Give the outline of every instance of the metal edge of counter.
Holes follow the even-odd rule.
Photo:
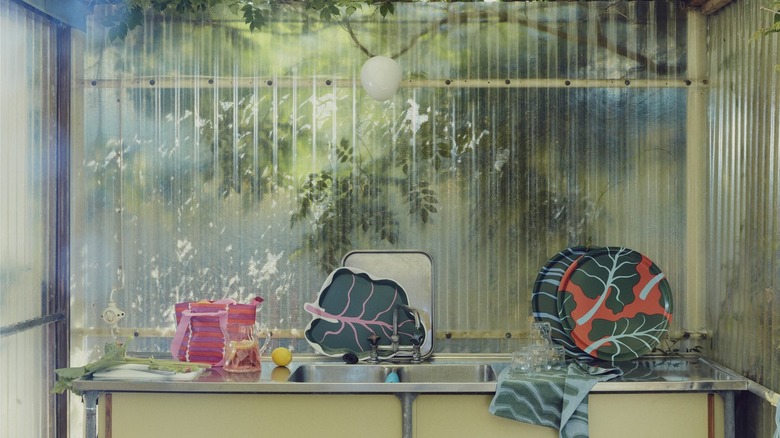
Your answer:
[[[118,392],[249,393],[266,393],[270,394],[289,393],[427,393],[494,393],[496,389],[496,382],[426,382],[404,383],[346,383],[324,382],[293,382],[284,380],[232,381],[221,380],[209,381],[164,381],[96,380],[84,379],[75,382],[74,387],[77,391]],[[698,361],[718,372],[724,378],[711,378],[635,381],[609,381],[597,383],[590,392],[596,393],[665,392],[692,392],[737,391],[750,390],[750,380],[704,357],[681,357],[682,359]],[[507,355],[464,355],[442,356],[435,357],[432,362],[476,362],[488,363],[497,367],[506,366],[509,359]],[[299,366],[310,363],[338,363],[331,360],[324,360],[320,357],[303,357],[298,360],[296,365],[290,369],[291,374]]]

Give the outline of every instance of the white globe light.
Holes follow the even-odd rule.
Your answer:
[[[373,98],[379,101],[385,101],[391,98],[395,93],[400,85],[402,72],[399,64],[394,60],[388,57],[382,56],[375,56],[366,61],[361,70],[361,84],[368,94]]]

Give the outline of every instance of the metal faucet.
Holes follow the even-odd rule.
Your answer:
[[[378,351],[388,351],[392,353],[405,352],[411,351],[411,363],[422,363],[420,350],[422,337],[418,330],[422,327],[419,309],[400,303],[393,308],[393,320],[392,333],[390,337],[391,342],[390,346],[379,346],[379,336],[372,334],[368,339],[371,346],[371,352],[367,361],[370,363],[377,363],[380,361]],[[399,344],[400,340],[398,333],[398,323],[399,309],[407,312],[412,315],[415,326],[415,333],[412,337],[411,346],[403,346]]]
[[[419,310],[413,307],[403,304],[398,303],[394,310],[394,322],[397,326],[397,312],[399,308],[407,311],[413,316],[415,325],[415,329],[419,329],[421,326],[421,319],[420,315]]]

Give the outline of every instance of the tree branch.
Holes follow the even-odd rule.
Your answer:
[[[448,22],[449,18],[445,17],[429,26],[424,30],[411,38],[408,42],[408,44],[395,53],[390,56],[391,58],[396,59],[410,50],[420,38],[432,32]],[[373,53],[361,43],[351,25],[349,18],[345,18],[342,22],[343,26],[350,36],[350,37],[360,51],[367,55],[369,58],[377,55]]]

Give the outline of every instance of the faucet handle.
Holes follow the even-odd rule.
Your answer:
[[[379,338],[381,337],[375,334],[377,333],[372,333],[371,335],[367,337],[367,339],[369,343],[372,347],[374,347],[378,346],[378,343],[381,338]]]
[[[423,337],[423,333],[417,332],[411,336],[410,342],[412,345],[412,354],[411,363],[422,363],[421,353],[420,349]]]

